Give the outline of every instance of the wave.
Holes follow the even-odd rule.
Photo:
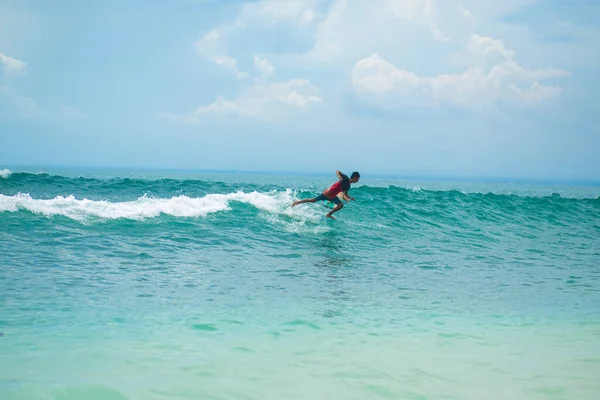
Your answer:
[[[143,196],[134,201],[112,202],[100,200],[78,199],[71,195],[66,197],[58,196],[52,199],[34,199],[28,194],[20,194],[13,196],[0,195],[0,212],[16,212],[24,210],[37,214],[52,216],[60,215],[79,221],[88,221],[92,218],[107,219],[123,219],[141,220],[166,215],[177,217],[204,217],[209,214],[231,210],[230,203],[237,202],[249,204],[258,209],[272,213],[283,213],[294,214],[289,206],[293,199],[292,191],[265,193],[252,192],[248,193],[240,192],[225,194],[209,194],[200,198],[193,198],[183,195],[170,198],[155,198]]]
[[[15,194],[19,192],[43,192],[55,197],[66,192],[75,193],[88,198],[108,197],[125,193],[132,199],[137,198],[145,192],[164,197],[178,193],[195,196],[217,192],[221,193],[238,189],[248,191],[291,190],[274,181],[270,183],[253,184],[248,182],[229,182],[188,178],[157,177],[153,178],[115,177],[93,177],[53,175],[42,172],[37,173],[15,172],[6,169],[0,171],[0,177],[5,179],[0,188],[6,194]],[[413,182],[385,184],[381,185],[376,181],[372,181],[367,184],[358,184],[351,189],[355,193],[359,192],[365,196],[406,196],[412,194],[417,194],[424,197],[453,195],[494,196],[536,198],[557,198],[579,200],[600,200],[600,187],[570,186],[546,186],[503,184],[433,182]],[[321,191],[327,184],[318,187],[312,184],[294,189],[301,193],[309,192],[313,194]]]
[[[577,200],[556,198],[540,199],[500,196],[466,195],[456,192],[434,193],[415,192],[404,189],[397,191],[381,188],[376,190],[368,189],[356,194],[357,201],[349,203],[349,209],[341,214],[343,223],[366,232],[374,237],[380,237],[383,229],[398,232],[412,231],[437,235],[456,235],[478,241],[476,232],[495,231],[499,236],[511,231],[515,235],[526,228],[544,232],[559,229],[587,238],[600,233],[600,203],[596,200]],[[270,231],[274,225],[281,227],[290,232],[322,232],[334,229],[324,222],[327,209],[321,205],[313,204],[291,208],[290,204],[296,199],[308,197],[307,193],[285,189],[266,192],[250,191],[240,191],[225,193],[211,193],[201,196],[180,195],[165,197],[141,196],[131,200],[118,201],[102,199],[98,200],[72,195],[43,199],[33,197],[29,194],[21,193],[11,196],[0,194],[0,226],[3,219],[28,221],[32,215],[48,217],[52,223],[62,223],[60,219],[55,221],[52,217],[61,216],[89,226],[112,220],[130,220],[141,221],[151,219],[169,223],[182,218],[191,218],[202,224],[211,225],[224,223],[226,227],[259,226]],[[218,218],[208,218],[218,213],[223,215]],[[494,235],[489,236],[488,240],[496,240]]]
[[[576,187],[572,186],[560,187],[525,186],[514,188],[516,187],[498,185],[488,188],[484,187],[474,188],[456,186],[443,188],[421,187],[417,185],[405,186],[389,185],[385,189],[393,190],[428,193],[449,193],[454,194],[482,196],[517,197],[538,199],[543,198],[557,198],[579,200],[600,199],[600,187]],[[380,189],[375,187],[367,187],[373,189]]]

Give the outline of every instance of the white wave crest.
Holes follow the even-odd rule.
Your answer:
[[[0,170],[0,178],[4,178],[5,179],[11,176],[13,172],[8,169],[2,169],[4,170]]]
[[[20,210],[27,210],[31,212],[48,216],[61,215],[82,222],[95,218],[102,219],[125,219],[140,220],[157,217],[162,214],[178,217],[203,217],[212,213],[230,210],[230,202],[238,202],[250,204],[259,209],[266,211],[270,214],[283,214],[296,219],[304,220],[313,219],[305,211],[288,208],[294,198],[293,194],[289,189],[284,192],[277,192],[263,193],[253,192],[249,193],[239,192],[227,194],[209,194],[200,198],[192,198],[183,195],[170,198],[153,198],[144,196],[134,201],[114,202],[84,199],[77,199],[73,196],[58,196],[53,199],[34,199],[28,194],[18,194],[14,196],[0,195],[0,212],[16,212]]]

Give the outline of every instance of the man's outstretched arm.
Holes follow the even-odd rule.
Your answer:
[[[351,201],[349,200],[355,201],[355,198],[348,195],[348,191],[344,191],[346,192],[343,192],[343,198],[347,201]]]
[[[347,176],[340,171],[338,170],[336,170],[336,174],[340,180],[346,179],[350,179]]]

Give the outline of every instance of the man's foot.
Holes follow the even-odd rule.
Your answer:
[[[294,207],[300,202],[297,200],[293,202],[290,207]]]
[[[327,218],[330,218],[334,220],[337,218],[335,218],[329,213],[327,214],[326,215]]]

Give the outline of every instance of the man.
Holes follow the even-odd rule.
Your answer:
[[[343,204],[337,195],[340,193],[345,201],[355,200],[355,198],[349,196],[348,193],[351,183],[359,182],[360,176],[359,172],[353,172],[350,178],[341,172],[340,171],[336,171],[339,181],[332,184],[329,188],[324,190],[318,197],[294,201],[290,206],[293,207],[302,203],[315,203],[316,201],[327,200],[331,201],[337,205],[325,216],[329,218],[336,219],[331,215],[343,208]]]

